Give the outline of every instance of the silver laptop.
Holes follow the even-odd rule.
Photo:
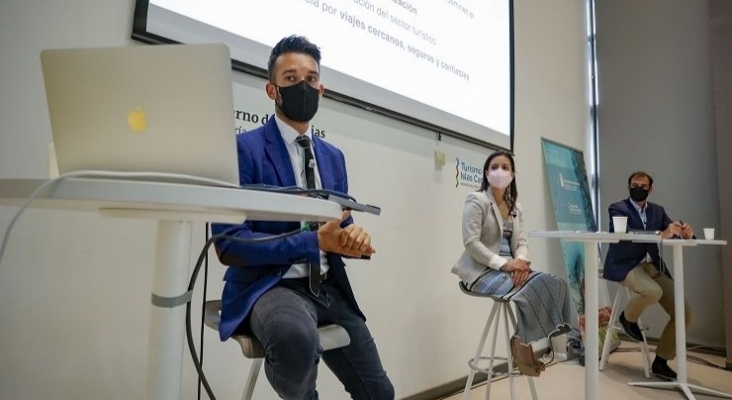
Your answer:
[[[40,54],[59,174],[87,170],[170,173],[191,175],[239,184],[233,105],[230,56],[228,47],[222,44],[197,44],[193,45],[153,45],[107,48],[45,50]]]

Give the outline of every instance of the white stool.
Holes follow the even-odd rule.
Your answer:
[[[461,290],[468,295],[472,296],[492,299],[494,302],[480,340],[474,357],[468,361],[470,371],[463,394],[462,399],[467,400],[471,389],[476,371],[479,371],[487,374],[486,388],[486,400],[490,400],[490,390],[493,377],[508,375],[510,387],[511,399],[515,400],[515,394],[514,375],[520,374],[514,371],[513,361],[511,356],[510,339],[512,335],[509,331],[509,324],[514,331],[516,328],[516,320],[510,305],[510,301],[479,293],[470,292],[462,281],[459,284]],[[504,322],[504,331],[507,357],[495,357],[495,350],[498,331],[500,327],[501,314],[503,316]],[[494,373],[494,368],[495,360],[506,360],[508,365],[507,373]],[[490,356],[483,356],[483,349],[486,343],[488,335],[493,328]],[[532,376],[527,376],[533,400],[537,400],[537,395]],[[488,360],[488,369],[479,366],[480,362]]]
[[[230,337],[239,343],[243,354],[246,358],[253,359],[252,363],[242,397],[242,400],[251,400],[260,369],[265,356],[265,352],[260,342],[253,336],[243,335],[241,334]],[[350,337],[344,328],[338,325],[331,324],[318,327],[318,331],[321,345],[324,351],[344,347],[350,344]],[[221,300],[213,300],[205,302],[205,314],[204,321],[207,326],[217,331],[220,322]]]
[[[608,327],[605,337],[599,368],[601,371],[605,369],[609,355],[612,332],[611,330],[617,330],[624,331],[618,322],[621,311],[619,309],[618,304],[621,293],[626,293],[627,297],[630,298],[631,294],[629,289],[621,285],[618,289],[612,306],[612,310]],[[641,350],[644,366],[644,370],[646,379],[650,379],[650,368],[651,362],[646,337],[646,329],[642,324],[640,317],[637,322],[641,330],[643,341],[639,343]]]

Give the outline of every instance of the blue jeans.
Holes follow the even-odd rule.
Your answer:
[[[256,302],[252,311],[250,325],[252,331],[262,344],[266,352],[265,373],[270,384],[283,400],[317,400],[316,380],[318,363],[321,358],[341,382],[354,400],[393,400],[395,396],[393,387],[382,366],[375,343],[363,319],[352,309],[341,290],[329,279],[324,282],[319,297],[314,297],[307,288],[307,279],[284,279],[280,285],[267,292]],[[334,323],[343,327],[350,335],[350,345],[324,352],[319,342],[317,325]]]

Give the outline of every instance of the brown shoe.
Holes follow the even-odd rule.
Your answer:
[[[532,346],[523,344],[518,336],[513,336],[510,342],[512,354],[519,370],[523,374],[529,376],[538,377],[541,372],[545,370],[545,365],[541,362],[535,359]]]

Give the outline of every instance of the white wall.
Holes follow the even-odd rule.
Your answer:
[[[381,352],[382,359],[400,398],[467,376],[466,361],[471,355],[490,305],[462,295],[449,268],[461,252],[460,219],[463,199],[470,188],[455,185],[453,164],[456,157],[480,167],[490,151],[447,138],[438,143],[435,134],[325,100],[315,125],[326,130],[326,138],[346,151],[352,195],[363,201],[384,207],[382,217],[356,216],[373,234],[378,253],[371,262],[349,262],[350,278]],[[16,226],[0,274],[0,389],[7,398],[94,398],[117,399],[145,397],[147,344],[155,223],[135,220],[109,220],[89,214],[30,210]],[[585,1],[565,0],[546,3],[516,0],[516,152],[520,198],[526,210],[527,227],[546,230],[555,227],[541,154],[541,136],[578,148],[584,148],[588,124],[585,19]],[[47,146],[51,138],[38,55],[42,48],[129,45],[133,1],[64,2],[20,0],[0,5],[0,53],[4,62],[0,76],[0,118],[3,122],[0,151],[0,177],[43,177],[48,171]],[[248,364],[233,343],[221,343],[207,331],[205,365],[219,398],[235,398],[239,393]],[[530,241],[534,264],[561,276],[565,275],[558,242]],[[246,99],[245,107],[267,107],[259,80],[237,74],[235,87]],[[323,398],[343,398],[342,388],[326,368],[322,368],[318,386]],[[209,297],[218,298],[224,268],[213,262],[209,279]],[[183,398],[195,399],[195,375],[186,355]],[[432,160],[435,149],[447,153],[447,166],[436,171]],[[261,375],[256,398],[276,398]],[[0,206],[0,227],[6,227],[15,209]],[[193,255],[202,242],[203,228],[195,225]]]
[[[690,223],[701,238],[703,227],[719,226],[719,206],[709,38],[709,13],[707,1],[663,0],[598,0],[597,5],[597,35],[599,79],[599,115],[602,218],[601,228],[607,229],[607,206],[613,202],[627,197],[627,178],[635,170],[644,170],[654,177],[654,191],[648,200],[663,205],[671,218]],[[685,276],[686,297],[695,312],[695,321],[689,331],[688,342],[724,348],[724,337],[721,258],[718,248],[699,248],[685,250],[684,261],[688,267]],[[643,317],[653,337],[658,337],[668,318],[660,308],[653,306]],[[670,249],[665,254],[669,261],[672,255]]]

